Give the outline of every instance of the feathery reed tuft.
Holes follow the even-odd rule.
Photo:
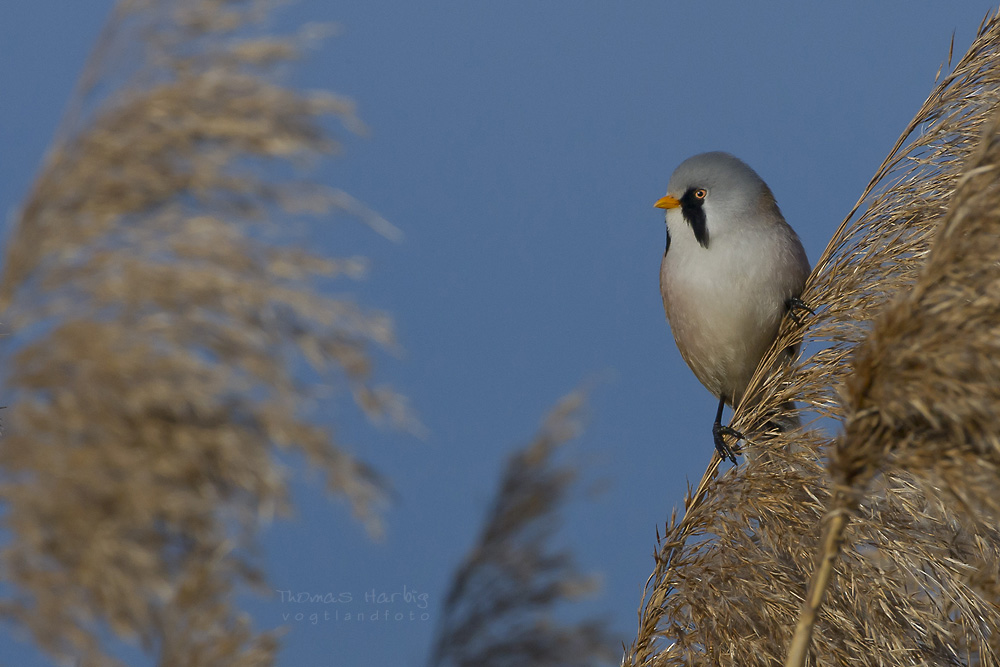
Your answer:
[[[497,496],[479,540],[455,575],[445,605],[434,653],[429,663],[435,667],[528,665],[539,666],[605,666],[617,652],[603,621],[586,620],[573,624],[559,624],[550,616],[557,607],[591,593],[598,586],[595,580],[578,571],[569,553],[552,552],[549,541],[557,525],[557,512],[565,502],[577,471],[573,466],[554,463],[560,448],[577,435],[584,394],[579,389],[562,398],[548,416],[542,428],[529,445],[510,456]]]
[[[15,223],[0,276],[1,320],[18,333],[9,341],[4,369],[11,402],[0,460],[0,494],[9,540],[0,551],[0,573],[8,585],[0,601],[3,618],[28,630],[43,650],[83,665],[111,664],[106,637],[139,643],[164,665],[270,665],[276,646],[274,635],[257,633],[231,602],[235,590],[261,581],[250,552],[257,525],[288,506],[279,450],[298,452],[326,473],[331,492],[343,498],[374,535],[385,488],[374,472],[342,448],[317,403],[325,384],[338,388],[374,419],[408,419],[405,403],[393,391],[372,384],[372,354],[395,346],[389,317],[328,294],[334,280],[364,275],[364,259],[323,257],[283,242],[285,229],[302,213],[321,214],[356,205],[347,196],[306,181],[276,182],[269,168],[286,163],[302,167],[338,146],[324,125],[332,118],[351,131],[361,127],[350,102],[327,93],[302,93],[275,83],[273,67],[294,58],[313,31],[285,39],[254,32],[273,3],[258,0],[135,0],[119,2],[87,67],[63,127]],[[381,230],[392,226],[370,214],[362,218]]]
[[[817,312],[802,328],[787,320],[771,354],[802,342],[804,358],[786,373],[766,378],[760,370],[732,425],[750,436],[746,465],[719,476],[716,456],[697,489],[687,495],[684,518],[673,516],[660,543],[640,614],[639,632],[622,663],[630,665],[782,665],[804,600],[827,596],[816,612],[812,642],[793,665],[998,665],[1000,533],[996,522],[998,428],[989,419],[1000,407],[995,364],[998,331],[996,257],[996,173],[991,152],[976,154],[984,128],[1000,103],[1000,14],[985,19],[969,51],[931,93],[817,263],[802,298]],[[840,438],[829,437],[814,421],[812,429],[788,433],[762,433],[770,415],[790,399],[810,413],[846,424]],[[826,585],[806,586],[818,557],[829,564]]]

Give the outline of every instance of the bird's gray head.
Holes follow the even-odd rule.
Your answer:
[[[737,158],[725,152],[707,152],[688,158],[675,169],[668,183],[667,195],[656,202],[654,206],[668,210],[668,222],[671,209],[678,209],[701,246],[708,248],[710,236],[714,234],[724,234],[745,221],[781,218],[770,189],[752,168]]]

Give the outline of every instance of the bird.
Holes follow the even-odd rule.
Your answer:
[[[721,423],[725,405],[738,406],[758,365],[776,338],[783,316],[790,312],[795,320],[802,311],[812,312],[800,298],[811,267],[799,237],[783,217],[771,189],[751,167],[733,155],[723,152],[707,152],[687,158],[675,169],[668,182],[666,195],[655,202],[654,207],[665,210],[666,245],[660,271],[660,286],[665,313],[678,350],[698,380],[720,401],[712,429],[715,448],[722,457],[736,464],[737,445],[743,434]],[[726,443],[724,436],[735,437],[733,448]],[[794,347],[785,354],[796,354]]]

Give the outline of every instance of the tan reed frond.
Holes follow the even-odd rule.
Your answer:
[[[605,622],[594,619],[562,624],[551,617],[555,609],[596,590],[597,580],[578,571],[569,552],[554,551],[550,543],[558,524],[558,513],[566,502],[578,470],[576,465],[556,462],[562,447],[578,435],[585,396],[580,389],[562,398],[547,417],[536,438],[509,458],[499,489],[479,539],[454,577],[444,607],[434,652],[429,663],[435,667],[524,665],[543,666],[550,665],[605,666],[617,654]]]
[[[274,3],[258,0],[121,1],[85,73],[72,109],[15,223],[0,277],[1,320],[18,332],[7,347],[5,374],[11,402],[0,460],[5,527],[12,537],[0,552],[0,571],[9,588],[0,601],[0,614],[29,631],[44,651],[90,664],[108,664],[106,627],[120,640],[139,642],[166,665],[270,664],[276,639],[256,632],[232,604],[233,592],[261,580],[249,551],[259,524],[287,508],[285,471],[278,458],[280,450],[297,451],[325,473],[330,488],[375,535],[386,488],[373,471],[346,451],[322,414],[337,396],[318,401],[331,386],[373,419],[410,423],[405,400],[373,381],[373,355],[395,347],[390,317],[329,293],[336,280],[364,275],[364,259],[324,257],[295,246],[289,230],[301,214],[349,213],[383,231],[392,227],[341,193],[305,180],[277,181],[270,167],[305,166],[338,146],[325,124],[335,120],[350,131],[360,126],[350,102],[326,93],[303,93],[277,83],[272,66],[294,57],[314,30],[284,39],[266,35],[254,24]]]
[[[996,421],[1000,398],[1000,230],[1000,114],[995,113],[983,135],[980,147],[968,160],[950,201],[949,214],[935,231],[930,253],[914,286],[873,321],[871,333],[857,348],[845,392],[847,411],[844,431],[834,447],[829,467],[835,487],[821,560],[812,578],[808,603],[804,606],[786,665],[804,665],[810,634],[844,536],[847,520],[875,474],[905,472],[932,501],[952,509],[952,514],[965,525],[954,536],[961,559],[952,554],[953,565],[967,568],[957,572],[978,606],[998,602],[996,544],[972,547],[973,542],[995,541],[1000,495],[1000,422]],[[964,652],[978,663],[995,663],[995,615],[982,621],[991,630],[964,643]],[[950,599],[955,590],[934,591],[951,615],[968,612]]]
[[[769,358],[764,360],[747,397],[735,413],[732,425],[750,436],[746,465],[718,477],[715,458],[680,520],[673,517],[661,542],[640,613],[640,632],[622,662],[632,665],[782,665],[820,543],[833,488],[826,460],[837,450],[820,424],[786,433],[766,432],[767,425],[789,400],[804,406],[803,414],[842,421],[853,413],[845,403],[845,387],[854,372],[852,358],[890,302],[914,289],[968,160],[1000,97],[1000,17],[987,17],[968,52],[940,82],[902,136],[820,258],[808,282],[803,300],[817,312],[800,327],[787,320]],[[983,575],[979,586],[969,572],[974,566],[994,572],[1000,560],[1000,533],[987,522],[970,520],[968,510],[942,495],[933,482],[879,456],[855,462],[865,476],[868,492],[857,498],[844,534],[844,547],[819,618],[807,664],[838,665],[998,664],[990,645],[1000,631],[995,604],[981,592],[994,577]],[[804,347],[801,360],[785,373],[766,375],[778,352],[798,343]],[[934,403],[933,394],[925,392],[922,405]]]

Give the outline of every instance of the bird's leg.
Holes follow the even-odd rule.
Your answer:
[[[726,400],[724,395],[721,396],[717,413],[712,429],[715,446],[723,460],[728,459],[735,465],[737,462],[735,456],[739,452],[738,441],[744,438],[743,434],[728,426],[722,425],[721,420]],[[724,436],[733,436],[736,440],[732,448],[726,444]]]
[[[799,313],[803,311],[815,316],[815,312],[798,297],[796,296],[786,300],[786,306],[788,314],[797,325],[801,326],[802,322]]]

